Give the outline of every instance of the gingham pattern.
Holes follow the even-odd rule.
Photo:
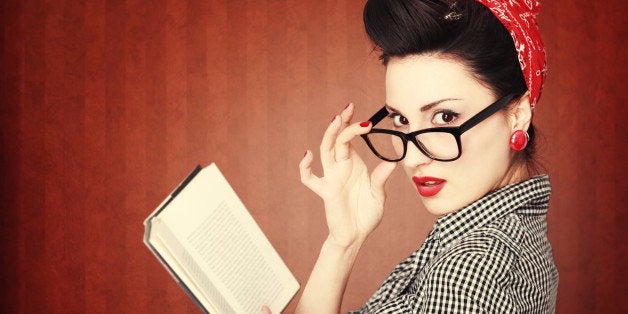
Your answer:
[[[546,236],[546,216],[551,189],[548,177],[544,175],[535,177],[523,182],[506,186],[455,212],[439,218],[421,248],[397,266],[372,297],[357,313],[554,313],[558,279],[558,273],[553,261],[552,251]]]

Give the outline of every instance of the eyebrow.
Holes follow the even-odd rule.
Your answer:
[[[443,99],[437,100],[429,103],[425,105],[420,108],[420,111],[423,112],[427,111],[440,104],[447,101],[462,100],[458,98],[445,98]],[[388,104],[385,104],[385,107],[391,111],[396,113],[400,113],[400,110],[397,109]]]

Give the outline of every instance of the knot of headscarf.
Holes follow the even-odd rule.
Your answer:
[[[530,95],[530,102],[533,109],[540,97],[545,80],[547,69],[545,48],[536,21],[536,17],[540,10],[540,3],[536,0],[475,0],[485,6],[495,15],[511,34],[517,51],[520,64]]]

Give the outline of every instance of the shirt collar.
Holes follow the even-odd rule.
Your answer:
[[[531,178],[525,181],[505,186],[487,195],[455,212],[446,215],[439,218],[429,236],[432,237],[439,242],[439,247],[443,248],[447,246],[457,239],[475,229],[485,225],[505,215],[516,211],[519,215],[546,215],[551,191],[548,175],[539,175]]]

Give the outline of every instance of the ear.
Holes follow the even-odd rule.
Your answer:
[[[527,131],[529,127],[531,121],[532,115],[532,111],[530,103],[530,95],[528,91],[522,96],[520,97],[518,101],[509,111],[509,121],[512,131],[519,130]]]

